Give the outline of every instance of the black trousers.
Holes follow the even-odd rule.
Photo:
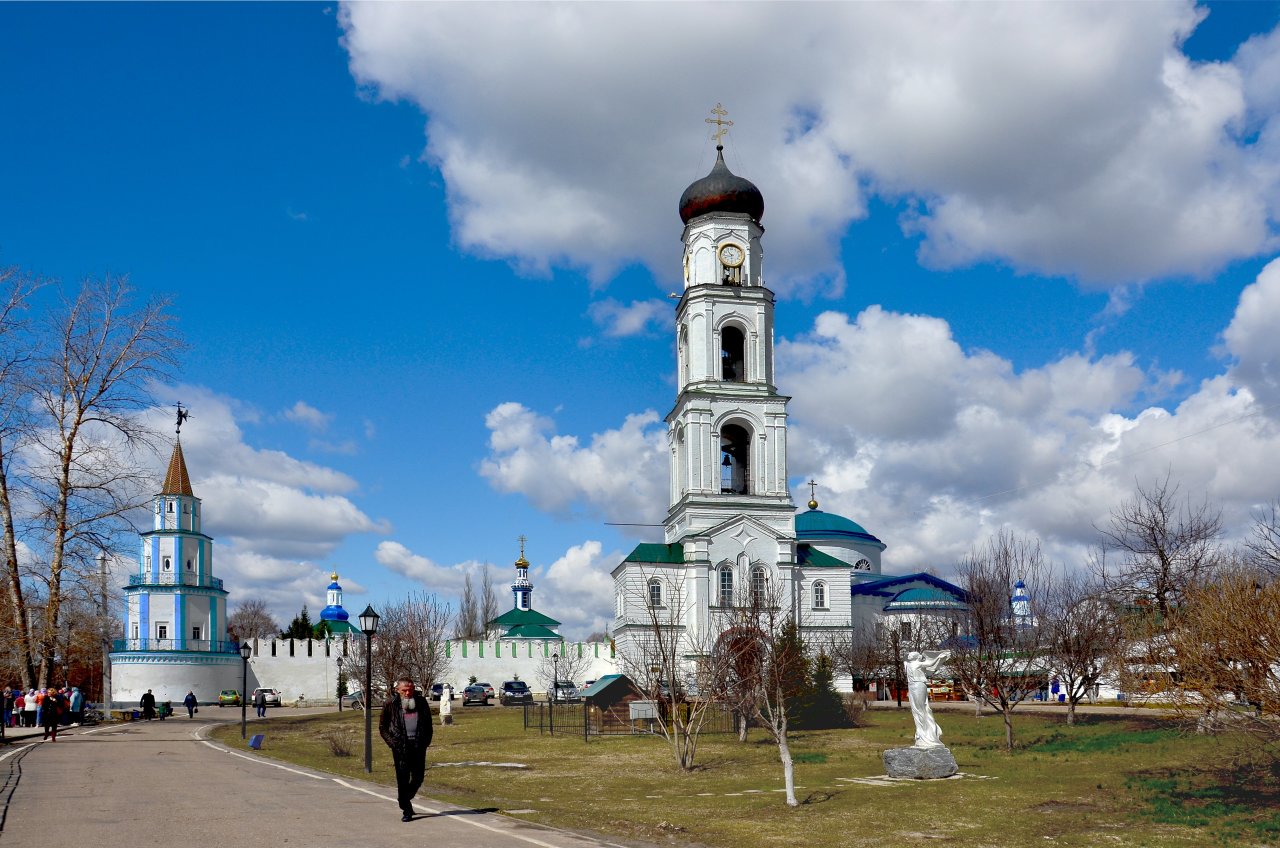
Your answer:
[[[414,745],[408,752],[393,752],[393,757],[397,786],[399,807],[406,812],[411,809],[411,802],[423,782],[425,770],[426,749]]]

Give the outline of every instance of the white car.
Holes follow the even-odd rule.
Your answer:
[[[259,693],[263,693],[265,697],[265,705],[279,707],[281,704],[281,693],[277,690],[273,688],[259,688],[254,690],[249,702],[250,705],[256,704]]]

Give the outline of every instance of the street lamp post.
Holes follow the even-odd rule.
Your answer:
[[[239,652],[242,658],[242,681],[241,700],[242,718],[241,722],[242,740],[246,738],[247,708],[247,672],[248,662],[252,651],[252,647],[247,641],[240,643]]]
[[[369,604],[365,609],[359,616],[360,627],[366,638],[365,667],[365,680],[363,696],[365,717],[365,735],[364,748],[366,773],[372,773],[372,729],[371,670],[372,661],[371,654],[371,640],[376,631],[380,617]]]
[[[340,655],[336,660],[337,670],[337,680],[335,686],[335,690],[337,694],[338,706],[338,711],[342,713],[343,705],[343,700],[344,694],[342,690],[343,677],[342,676],[343,659]]]
[[[558,674],[558,663],[559,657],[558,652],[554,652],[552,656],[553,664],[553,678],[550,696],[549,713],[549,723],[551,736],[554,736],[554,706],[557,700],[559,675]]]
[[[107,566],[108,558],[105,551],[100,551],[97,560],[100,572],[102,615],[102,711],[104,718],[111,718],[111,671],[109,654],[111,646],[110,612],[107,583]]]

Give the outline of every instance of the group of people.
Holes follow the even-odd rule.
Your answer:
[[[85,699],[78,687],[48,687],[39,689],[31,688],[27,690],[6,686],[0,694],[0,708],[2,715],[0,736],[7,727],[44,727],[44,738],[56,741],[58,727],[66,725],[77,726],[83,722]]]

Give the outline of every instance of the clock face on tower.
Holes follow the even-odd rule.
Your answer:
[[[735,268],[741,266],[744,260],[745,256],[743,249],[735,244],[729,243],[720,247],[719,252],[720,260],[724,266]]]

